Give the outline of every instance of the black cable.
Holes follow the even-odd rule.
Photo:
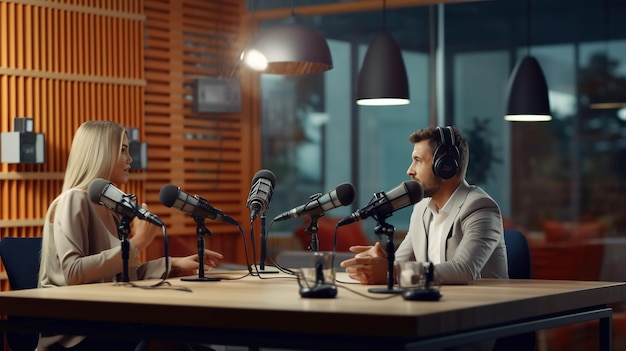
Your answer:
[[[116,283],[117,286],[134,287],[134,288],[151,289],[162,288],[175,290],[189,292],[193,291],[187,287],[183,286],[172,285],[169,281],[167,281],[170,271],[169,244],[166,227],[162,225],[162,229],[164,238],[164,248],[165,268],[165,272],[162,279],[158,282],[154,284],[150,285],[139,285],[133,282],[120,282]],[[199,267],[199,269],[203,269],[203,267]]]

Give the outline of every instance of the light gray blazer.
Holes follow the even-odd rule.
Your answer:
[[[450,213],[444,224],[443,232],[448,234],[442,237],[441,252],[442,262],[435,266],[435,271],[442,284],[471,284],[474,280],[482,278],[508,278],[506,247],[504,241],[502,220],[500,210],[496,202],[485,192],[480,188],[463,181],[459,186],[451,201],[455,201]],[[430,198],[426,198],[414,205],[407,234],[395,253],[395,262],[414,260],[421,262],[427,262],[428,237],[427,232],[432,217],[428,208]]]

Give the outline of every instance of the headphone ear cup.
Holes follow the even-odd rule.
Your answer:
[[[437,157],[433,165],[433,171],[439,178],[444,179],[449,179],[453,177],[458,171],[459,165],[456,159],[453,155],[452,150],[449,150],[449,148],[446,148],[441,156]]]
[[[440,140],[441,144],[437,147],[433,155],[433,161],[432,166],[434,174],[438,177],[445,180],[451,178],[456,175],[459,169],[460,152],[454,143],[453,131],[451,127],[444,128],[438,127],[440,134]]]

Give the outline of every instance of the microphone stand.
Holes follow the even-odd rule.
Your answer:
[[[266,223],[266,216],[265,211],[261,215],[261,227],[260,246],[261,244],[260,251],[260,268],[257,273],[278,273],[278,270],[265,270],[265,264],[267,253],[267,246]]]
[[[378,224],[375,228],[375,233],[380,236],[382,235],[386,235],[388,239],[386,246],[386,249],[388,261],[387,288],[372,288],[368,289],[369,292],[376,293],[385,293],[398,294],[403,292],[405,290],[398,288],[394,288],[394,273],[395,249],[393,239],[394,234],[395,230],[394,226],[386,223],[384,218],[378,220]]]
[[[319,247],[318,234],[317,235],[319,228],[317,221],[320,216],[311,216],[311,222],[306,229],[306,230],[311,236],[311,242],[308,248],[310,252],[311,251],[315,252],[319,251]]]
[[[196,231],[198,239],[197,243],[198,249],[198,263],[199,261],[198,277],[184,277],[180,279],[183,281],[220,281],[220,278],[212,277],[205,277],[204,268],[204,255],[205,243],[204,236],[212,236],[212,232],[204,225],[204,218],[197,216],[192,216],[197,225],[196,227]]]
[[[118,231],[118,236],[121,241],[121,250],[123,265],[122,282],[129,282],[129,267],[128,269],[129,261],[130,243],[128,239],[130,232],[130,222],[132,218],[126,215],[122,215],[121,221],[117,229]]]

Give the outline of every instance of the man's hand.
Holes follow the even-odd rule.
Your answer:
[[[385,251],[378,241],[374,246],[354,246],[350,247],[350,251],[356,253],[355,257],[350,259],[345,260],[340,263],[340,267],[345,267],[350,278],[357,280],[366,285],[385,284],[387,281],[387,272],[388,268],[387,255]]]

